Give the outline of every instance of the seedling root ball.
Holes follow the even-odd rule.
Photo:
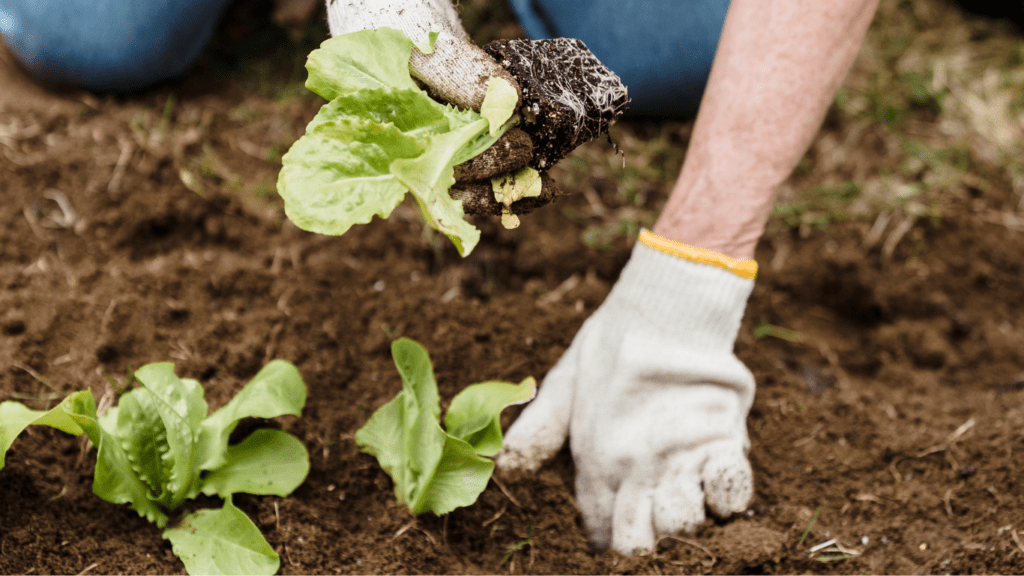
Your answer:
[[[577,147],[601,135],[626,111],[629,101],[627,90],[618,76],[602,64],[579,39],[559,38],[544,40],[496,40],[483,48],[516,79],[522,89],[522,103],[519,111],[524,121],[520,127],[532,137],[535,151],[530,166],[542,171],[551,167]]]

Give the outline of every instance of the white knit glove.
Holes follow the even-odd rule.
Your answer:
[[[332,36],[361,30],[388,27],[401,30],[419,47],[428,46],[428,33],[440,32],[431,54],[427,55],[414,49],[410,64],[413,74],[433,90],[441,99],[464,108],[471,108],[478,111],[486,93],[488,79],[493,76],[502,77],[518,90],[518,85],[508,72],[471,41],[463,26],[451,0],[327,0],[327,19]]]
[[[745,421],[753,400],[755,384],[752,374],[734,355],[733,348],[757,269],[754,260],[738,261],[717,253],[679,244],[643,230],[629,262],[605,302],[585,323],[567,351],[546,377],[538,395],[509,430],[497,462],[500,471],[533,471],[559,450],[568,435],[577,470],[577,501],[593,543],[626,554],[653,549],[660,536],[694,529],[705,519],[705,506],[722,517],[745,510],[753,493],[752,472],[745,453],[749,445]]]

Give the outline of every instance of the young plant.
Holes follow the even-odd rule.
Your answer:
[[[46,424],[72,434],[86,434],[98,451],[92,491],[104,500],[117,504],[126,503],[160,528],[166,528],[170,516],[186,501],[201,493],[225,499],[223,508],[195,511],[162,532],[190,574],[274,574],[281,561],[252,521],[231,503],[233,493],[287,496],[305,479],[309,469],[309,456],[302,442],[284,431],[259,429],[237,444],[229,446],[228,437],[243,417],[271,418],[286,414],[299,416],[306,400],[306,388],[294,365],[277,359],[266,366],[227,404],[210,416],[201,385],[195,380],[177,378],[171,363],[151,363],[135,371],[135,378],[144,386],[122,394],[118,405],[98,418],[94,397],[89,389],[72,394],[50,411],[33,411],[15,402],[0,403],[0,446],[5,454],[16,436],[29,424]]]
[[[396,397],[376,411],[364,427],[356,431],[355,442],[362,450],[376,457],[382,468],[393,478],[396,498],[415,515],[428,511],[441,516],[456,508],[473,504],[484,489],[494,470],[494,462],[488,458],[500,452],[503,438],[499,418],[504,407],[529,401],[535,395],[536,385],[533,378],[527,378],[517,385],[505,382],[489,381],[469,386],[454,397],[445,417],[445,429],[441,428],[439,396],[430,359],[425,349],[413,340],[402,338],[392,343],[392,354],[403,382],[403,389]]]
[[[409,191],[414,195],[428,224],[448,236],[462,255],[468,254],[479,240],[480,231],[464,220],[462,204],[447,194],[454,181],[454,166],[479,155],[519,120],[512,117],[517,99],[515,90],[507,81],[491,81],[480,113],[439,103],[417,86],[408,69],[413,43],[403,32],[387,28],[345,34],[329,39],[309,55],[307,88],[328,100],[285,156],[277,185],[288,217],[303,230],[340,236],[354,224],[367,224],[375,214],[386,219]],[[436,34],[431,36],[431,46],[417,47],[429,54]]]

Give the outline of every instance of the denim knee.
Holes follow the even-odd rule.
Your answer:
[[[94,91],[131,91],[179,75],[194,63],[209,39],[228,0],[0,0],[0,33],[10,50],[28,71],[39,80],[64,85],[71,85]]]

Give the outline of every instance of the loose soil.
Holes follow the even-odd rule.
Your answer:
[[[306,442],[313,464],[307,481],[288,497],[235,497],[281,556],[281,573],[1024,573],[1024,500],[1019,482],[1024,474],[1024,235],[994,216],[1017,206],[1009,190],[994,188],[942,199],[942,218],[919,220],[896,237],[871,234],[871,222],[839,224],[805,236],[783,227],[767,235],[756,253],[762,267],[736,349],[760,383],[749,423],[756,493],[749,512],[726,520],[710,520],[694,534],[665,540],[655,554],[636,558],[590,549],[574,502],[572,457],[566,449],[532,479],[488,487],[477,504],[443,517],[413,517],[395,502],[389,477],[353,444],[352,433],[401,388],[389,356],[390,340],[404,335],[425,344],[433,358],[443,399],[474,381],[544,376],[609,290],[628,255],[633,237],[620,235],[598,250],[581,241],[588,196],[576,192],[526,218],[517,230],[503,230],[494,219],[478,219],[484,238],[469,259],[461,260],[443,238],[424,230],[414,205],[401,205],[394,216],[331,238],[302,232],[288,223],[272,190],[281,152],[299,136],[321,102],[306,95],[271,100],[251,85],[216,78],[205,64],[187,78],[129,99],[50,92],[31,83],[0,53],[0,395],[39,408],[51,406],[65,393],[88,385],[99,398],[112,392],[104,374],[122,381],[129,367],[173,359],[179,374],[202,380],[212,407],[219,407],[271,358],[295,362],[310,389],[303,417],[272,422]],[[93,454],[79,438],[32,426],[15,443],[0,474],[0,573],[184,573],[159,531],[127,507],[105,503],[91,493]],[[753,335],[765,323],[797,331],[800,342]],[[843,548],[810,552],[811,547],[833,539]],[[622,129],[642,134],[650,126],[625,122]],[[589,182],[591,199],[607,183]]]

